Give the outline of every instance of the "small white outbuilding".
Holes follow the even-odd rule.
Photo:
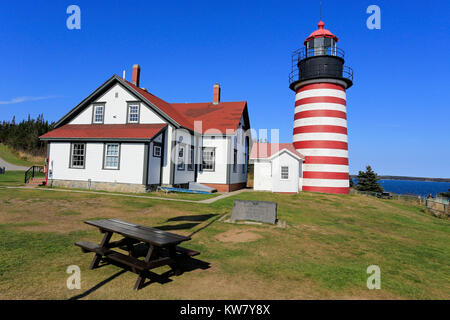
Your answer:
[[[298,193],[302,188],[302,167],[305,157],[296,150],[292,143],[254,143],[250,155],[250,160],[254,165],[254,181],[253,186],[254,190],[269,191],[280,193]]]

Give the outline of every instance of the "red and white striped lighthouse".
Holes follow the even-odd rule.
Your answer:
[[[293,143],[298,152],[306,156],[303,166],[303,186],[302,190],[307,191],[343,194],[349,194],[348,138],[347,133],[346,90],[353,85],[353,71],[344,65],[344,52],[337,47],[338,38],[328,30],[324,29],[324,24],[321,20],[318,25],[318,30],[314,31],[304,42],[305,47],[294,52],[292,56],[292,71],[290,75],[290,88],[296,92]]]

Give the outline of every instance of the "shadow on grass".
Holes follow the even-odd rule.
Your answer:
[[[167,225],[154,227],[157,229],[166,231],[171,230],[181,230],[190,229],[200,224],[198,223],[181,223],[183,224],[171,225]]]
[[[217,216],[217,214],[204,214],[202,215],[180,216],[167,219],[167,221],[193,221],[202,222],[207,220],[215,216]]]
[[[113,280],[126,272],[128,270],[122,270],[116,273],[104,280],[100,282],[91,288],[84,292],[78,295],[69,298],[69,300],[78,300],[87,296],[93,292],[94,292],[109,282]]]
[[[170,279],[170,277],[175,276],[179,276],[186,272],[190,272],[198,269],[205,270],[210,268],[210,263],[198,259],[192,258],[185,258],[180,261],[180,273],[176,274],[172,269],[161,274],[156,273],[151,271],[146,271],[146,279],[151,279],[142,285],[142,289],[146,287],[155,282],[162,284],[168,283],[174,280]],[[108,260],[102,260],[102,263],[95,269],[103,267],[107,265],[114,265],[123,269],[104,280],[103,280],[91,288],[82,293],[72,297],[68,300],[78,300],[83,298],[94,292],[105,285],[126,272],[129,271],[131,272],[131,268],[120,264],[116,262]],[[130,287],[129,290],[132,290],[133,283],[130,283]]]

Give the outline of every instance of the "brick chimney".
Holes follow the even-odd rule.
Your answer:
[[[135,86],[139,87],[140,77],[140,66],[138,64],[134,64],[133,66],[132,77],[132,82]]]
[[[213,88],[213,104],[217,104],[220,103],[220,95],[221,89],[219,84],[217,83],[216,83]]]

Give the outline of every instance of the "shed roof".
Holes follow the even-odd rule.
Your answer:
[[[297,151],[292,143],[254,143],[250,155],[250,159],[266,159],[270,158],[275,155],[284,150],[287,150],[297,157],[303,160],[306,157]]]

